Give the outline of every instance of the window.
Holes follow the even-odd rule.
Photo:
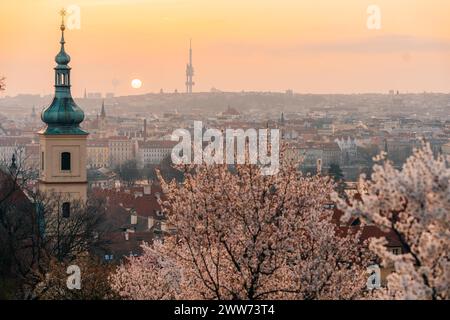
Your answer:
[[[71,154],[68,152],[63,152],[61,155],[61,170],[64,171],[70,171],[71,169]]]
[[[108,254],[105,255],[105,260],[108,261],[112,261],[114,257],[111,253],[110,255]]]
[[[70,216],[70,203],[68,202],[66,202],[62,204],[62,214],[63,218],[69,218]]]
[[[41,170],[44,171],[44,152],[42,152],[41,155]]]

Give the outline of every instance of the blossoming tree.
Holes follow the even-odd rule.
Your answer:
[[[263,177],[256,166],[240,165],[230,169],[224,165],[191,167],[186,173],[183,184],[161,180],[165,195],[162,207],[174,232],[161,243],[143,244],[144,254],[139,257],[132,257],[112,275],[112,286],[123,298],[134,299],[342,299],[358,298],[365,288],[367,278],[366,269],[369,260],[365,254],[356,232],[338,236],[337,227],[332,221],[332,211],[327,206],[334,187],[328,178],[318,176],[306,177],[298,173],[294,165],[283,164],[277,175]]]
[[[406,299],[449,299],[450,293],[450,170],[447,160],[442,155],[435,158],[429,144],[424,144],[423,148],[414,151],[413,155],[408,159],[401,170],[396,170],[390,162],[375,165],[371,180],[361,178],[360,185],[361,201],[354,201],[349,204],[341,200],[339,205],[346,213],[344,219],[353,216],[361,217],[366,223],[374,224],[386,230],[390,229],[394,231],[400,240],[404,250],[403,254],[396,255],[386,249],[385,244],[385,239],[375,239],[371,241],[370,247],[381,259],[384,265],[394,267],[395,271],[387,277],[388,284],[386,289],[376,292],[381,298]]]

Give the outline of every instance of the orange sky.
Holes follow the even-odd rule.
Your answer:
[[[20,92],[47,94],[53,92],[53,77],[54,57],[59,49],[59,11],[61,7],[76,3],[81,9],[81,29],[67,31],[67,51],[71,56],[73,94],[80,97],[84,89],[101,92],[114,91],[113,80],[118,79],[117,95],[164,91],[184,90],[184,73],[187,60],[189,38],[193,38],[196,91],[209,91],[211,87],[229,91],[252,90],[266,90],[281,91],[291,88],[300,93],[325,93],[386,92],[390,89],[419,92],[428,91],[450,92],[450,1],[444,0],[231,0],[0,0],[0,74],[7,77],[7,91],[2,95],[14,95]],[[371,4],[378,4],[382,14],[382,30],[370,30],[366,28],[367,8]],[[133,78],[142,79],[143,87],[137,90],[131,88],[130,83]]]

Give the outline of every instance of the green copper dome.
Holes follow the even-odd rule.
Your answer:
[[[44,134],[88,134],[80,128],[79,125],[84,119],[84,112],[79,108],[71,97],[59,97],[55,96],[51,105],[44,110],[41,116],[43,122],[48,124]]]
[[[56,63],[60,65],[67,65],[70,61],[71,60],[69,55],[62,49],[55,58]]]
[[[55,60],[58,65],[54,68],[55,72],[55,96],[50,106],[49,106],[42,112],[41,117],[42,121],[48,125],[42,133],[46,135],[64,135],[68,134],[77,135],[87,135],[88,133],[80,128],[80,124],[84,119],[84,113],[81,108],[77,106],[71,95],[70,72],[71,68],[67,65],[70,61],[70,57],[65,51],[64,44],[65,46],[64,33],[65,29],[64,20],[64,12],[63,15],[63,22],[61,26],[62,37],[60,42],[61,46],[60,52],[56,55]]]

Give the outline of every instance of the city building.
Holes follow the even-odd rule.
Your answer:
[[[87,164],[89,168],[104,168],[109,167],[110,163],[110,156],[109,145],[108,140],[102,139],[98,139],[94,140],[87,140]]]
[[[116,174],[108,168],[102,167],[103,168],[95,169],[90,169],[87,171],[89,186],[90,189],[96,188],[105,189],[110,189],[114,187],[115,185],[116,178]]]
[[[32,141],[26,138],[19,138],[15,137],[1,136],[0,139],[0,165],[5,164],[10,162],[13,155],[20,161],[24,159],[24,152],[25,144],[26,144]]]
[[[109,138],[109,144],[108,142],[110,155],[109,157],[110,159],[110,167],[115,168],[123,164],[128,161],[135,159],[135,141],[132,140],[125,136],[115,136]]]
[[[162,163],[162,161],[170,156],[173,148],[178,142],[174,141],[139,141],[137,151],[137,158],[138,164],[141,168],[150,165],[157,165]]]
[[[302,160],[301,166],[306,167],[316,167],[319,160],[322,167],[328,168],[331,164],[336,164],[340,165],[342,162],[342,152],[339,146],[336,142],[323,142],[319,143],[311,143],[295,148],[297,149]]]
[[[443,145],[442,148],[442,153],[447,156],[450,156],[450,142],[448,143]]]
[[[342,164],[347,165],[351,164],[355,161],[356,161],[358,155],[357,148],[357,140],[348,136],[346,140],[344,137],[338,138],[336,138],[335,141],[341,150],[342,156],[341,160]]]

